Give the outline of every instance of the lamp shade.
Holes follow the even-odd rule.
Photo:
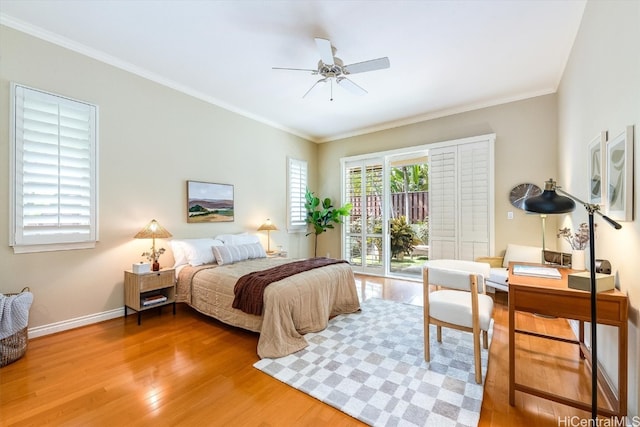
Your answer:
[[[269,220],[271,219],[267,219],[266,222],[261,225],[258,229],[258,231],[274,231],[278,230],[276,226]]]
[[[153,219],[142,229],[133,237],[136,238],[167,238],[172,237],[172,234],[170,233],[164,228],[154,219]]]
[[[551,179],[545,183],[545,188],[542,194],[524,200],[524,208],[526,211],[544,214],[558,214],[572,212],[575,208],[575,203],[571,198],[559,195],[556,191],[556,185],[555,180]]]

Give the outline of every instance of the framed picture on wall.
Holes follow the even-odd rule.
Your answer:
[[[607,131],[603,131],[589,143],[588,157],[589,177],[589,202],[593,204],[600,204],[604,202],[603,196],[604,184],[603,186],[604,168],[603,154],[606,148]]]
[[[627,126],[624,132],[619,134],[606,143],[606,154],[607,212],[610,217],[616,220],[623,221],[633,221],[633,146],[634,126]]]
[[[222,184],[194,181],[187,181],[187,222],[192,223],[215,222],[229,222],[234,221],[234,190],[233,185],[227,184]]]

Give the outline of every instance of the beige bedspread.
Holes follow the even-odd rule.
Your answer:
[[[234,326],[260,333],[257,352],[261,358],[272,358],[281,357],[305,348],[307,343],[303,335],[309,332],[316,332],[325,328],[331,316],[358,311],[360,307],[356,290],[354,277],[350,265],[345,263],[331,265],[298,274],[271,284],[266,289],[264,295],[264,310],[262,316],[250,315],[232,307],[234,296],[233,289],[238,278],[248,273],[292,261],[284,258],[260,258],[222,266],[207,265],[196,267],[187,266],[181,270],[178,279],[177,302],[185,302],[202,313]]]

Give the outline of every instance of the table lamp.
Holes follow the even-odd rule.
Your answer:
[[[599,205],[587,203],[566,192],[559,187],[552,178],[545,182],[545,187],[542,194],[529,198],[524,201],[524,210],[541,214],[554,214],[567,213],[574,210],[577,202],[583,205],[587,211],[589,220],[590,279],[591,331],[591,354],[592,376],[592,402],[591,406],[592,418],[597,426],[597,413],[598,409],[597,402],[597,372],[598,368],[597,353],[597,312],[595,252],[594,219],[594,214],[598,214],[606,221],[616,229],[620,229],[621,225],[615,221],[601,213]]]
[[[267,254],[271,254],[275,253],[275,251],[271,251],[270,248],[270,232],[278,230],[276,226],[272,224],[271,220],[267,218],[266,222],[261,225],[258,229],[258,231],[267,231],[268,237],[268,243]]]
[[[152,271],[159,271],[159,265],[158,258],[165,251],[163,247],[156,251],[155,242],[155,238],[168,238],[173,236],[154,219],[153,219],[141,230],[133,238],[152,238],[152,245],[151,252],[146,252],[142,255],[147,257],[153,261]]]

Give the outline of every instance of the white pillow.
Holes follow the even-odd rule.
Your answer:
[[[184,255],[184,251],[182,247],[182,240],[173,239],[169,242],[173,253],[174,259],[174,264],[173,268],[176,268],[182,265],[188,264],[188,261]]]
[[[222,246],[215,246],[211,248],[216,261],[219,265],[231,264],[235,262],[256,258],[262,258],[266,257],[264,249],[260,243],[251,243],[253,244],[230,245],[226,244]]]
[[[249,259],[262,258],[266,258],[266,253],[261,243],[257,242],[259,243],[253,243],[244,245],[247,249],[249,253]]]
[[[173,239],[171,243],[175,259],[174,268],[180,265],[188,264],[192,266],[198,266],[204,264],[213,263],[215,260],[211,247],[224,245],[222,241],[210,238],[200,238],[198,239]]]
[[[234,235],[233,242],[234,245],[246,245],[251,244],[260,243],[259,237],[256,235],[252,235],[245,234],[241,235]]]
[[[214,255],[216,261],[219,265],[232,264],[240,259],[236,259],[235,246],[233,245],[224,245],[222,246],[218,246],[212,247],[212,251]]]
[[[255,235],[250,235],[245,232],[244,233],[232,234],[224,234],[216,236],[215,238],[222,241],[227,245],[236,245],[256,243],[260,243],[259,237]]]
[[[236,236],[239,234],[222,234],[217,236],[216,235],[215,239],[220,240],[225,244],[234,244],[234,236]],[[243,233],[239,235],[246,235],[249,233]]]
[[[214,238],[221,241],[225,244],[232,244],[233,235],[231,234],[222,234],[217,236]]]

